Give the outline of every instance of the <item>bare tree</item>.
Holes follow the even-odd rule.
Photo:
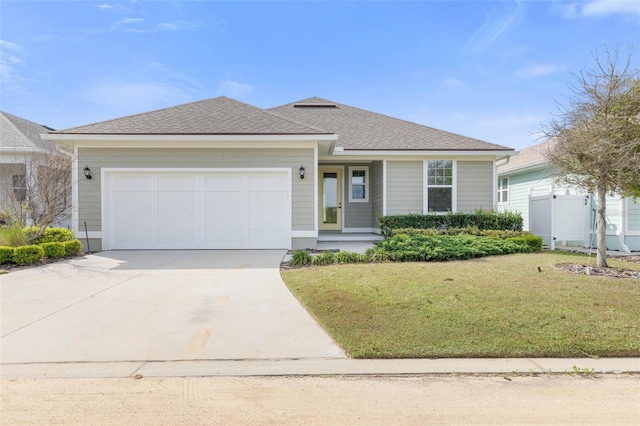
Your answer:
[[[640,196],[640,72],[631,66],[631,47],[625,59],[619,56],[619,45],[611,51],[606,47],[602,53],[594,52],[595,67],[573,75],[575,82],[569,86],[573,94],[567,105],[559,105],[559,114],[542,129],[545,136],[556,139],[556,143],[551,145],[545,155],[556,171],[556,177],[558,181],[578,187],[597,195],[597,267],[607,267],[606,240],[606,195]]]
[[[44,231],[46,227],[63,222],[69,218],[71,206],[71,164],[72,158],[69,152],[52,144],[47,144],[41,151],[25,158],[24,163],[24,175],[20,174],[15,175],[11,186],[7,186],[2,197],[2,208],[10,217],[11,221],[26,225],[32,225],[38,228],[38,232],[32,234],[30,239],[38,238]]]

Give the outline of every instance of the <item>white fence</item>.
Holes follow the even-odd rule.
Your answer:
[[[587,247],[589,236],[589,227],[591,203],[589,194],[568,195],[566,189],[559,193],[560,188],[552,186],[530,188],[529,199],[529,230],[543,238],[543,242],[553,250],[557,241],[580,241]]]

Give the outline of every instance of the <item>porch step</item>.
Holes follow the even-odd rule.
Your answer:
[[[319,232],[317,242],[373,242],[378,241],[384,239],[384,237],[380,235],[371,233],[352,233],[330,232]]]

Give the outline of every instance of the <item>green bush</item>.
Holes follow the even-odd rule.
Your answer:
[[[17,247],[14,249],[13,262],[20,265],[29,265],[41,260],[44,255],[44,250],[40,246],[36,245],[27,245],[25,246]]]
[[[294,266],[304,266],[312,264],[312,256],[305,250],[295,250],[289,263]]]
[[[81,254],[82,252],[82,243],[78,240],[77,239],[70,241],[66,241],[62,243],[64,247],[66,256],[76,256]]]
[[[0,264],[4,264],[11,263],[13,260],[14,248],[12,247],[0,246]]]
[[[15,247],[22,246],[27,244],[27,238],[24,234],[22,225],[17,224],[7,227],[0,227],[0,245],[3,246]]]
[[[403,228],[426,229],[461,228],[472,227],[476,227],[482,230],[503,230],[522,231],[523,225],[523,220],[521,214],[510,212],[499,212],[491,210],[488,211],[480,209],[471,214],[463,213],[449,213],[445,215],[438,215],[434,214],[422,215],[415,214],[403,215],[385,216],[379,217],[379,224],[382,234],[387,237],[392,235],[394,229]]]
[[[60,242],[52,242],[48,243],[43,243],[38,245],[42,248],[44,252],[44,256],[51,259],[58,259],[66,256],[66,252],[64,244]]]
[[[335,259],[338,263],[343,264],[352,263],[366,263],[366,260],[363,262],[363,257],[358,253],[341,250],[336,254]],[[365,256],[364,259],[367,259]]]
[[[518,237],[508,238],[508,240],[516,243],[528,248],[532,252],[537,252],[542,251],[543,240],[542,237],[533,235],[523,235],[525,236]]]
[[[368,262],[376,263],[380,263],[392,261],[393,258],[390,252],[379,246],[375,246],[375,247],[367,249],[365,255]]]
[[[60,227],[55,227],[53,228],[46,228],[40,237],[37,238],[32,241],[33,244],[40,244],[54,242],[60,242],[71,241],[75,239],[75,237],[72,231],[68,229]],[[28,239],[32,239],[42,228],[36,227],[26,227],[23,232]]]
[[[336,257],[334,253],[330,251],[325,251],[313,257],[312,264],[318,266],[334,264],[336,260]]]
[[[446,236],[448,235],[428,236],[417,235],[411,236],[404,234],[391,237],[375,244],[377,248],[386,251],[391,259],[395,261],[438,261],[461,260],[493,255],[517,253],[530,251],[529,247],[509,240],[487,237],[464,235]]]

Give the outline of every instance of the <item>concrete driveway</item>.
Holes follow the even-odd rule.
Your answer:
[[[99,253],[27,270],[12,272],[0,277],[1,301],[1,360],[3,364],[22,363],[264,359],[345,358],[344,354],[291,294],[279,276],[279,264],[285,252],[281,250],[247,251],[116,251]]]

